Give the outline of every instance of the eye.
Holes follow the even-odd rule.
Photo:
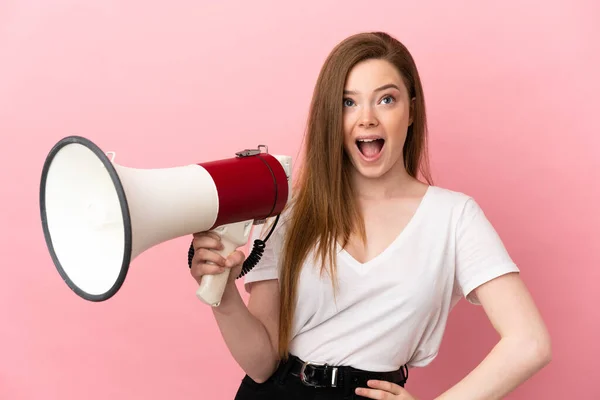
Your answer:
[[[352,99],[347,98],[343,99],[343,103],[344,107],[350,107],[355,104],[354,103]]]
[[[391,96],[389,95],[387,96],[386,96],[382,99],[382,103],[385,104],[390,104],[396,100]]]

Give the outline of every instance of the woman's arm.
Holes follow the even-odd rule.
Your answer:
[[[223,246],[218,235],[210,232],[195,233],[193,242],[194,254],[191,265],[190,272],[196,281],[200,284],[203,276],[222,272],[227,268],[231,269],[226,287],[222,296],[220,306],[211,308],[224,340],[233,357],[249,377],[258,382],[262,382],[268,379],[276,369],[278,362],[277,344],[279,311],[279,286],[277,278],[256,282],[251,285],[249,303],[246,307],[236,286],[236,278],[240,272],[246,255],[238,249],[226,258],[222,257],[216,250],[222,250]]]
[[[245,305],[237,288],[233,282],[228,284],[219,307],[213,308],[213,313],[225,342],[233,357],[249,377],[260,383],[266,381],[274,372],[278,363],[277,349],[279,306],[279,287],[277,279],[252,283],[248,305]]]
[[[485,311],[489,319],[501,338],[484,360],[462,380],[435,400],[475,400],[502,399],[551,361],[551,343],[548,331],[526,287],[518,273],[510,273],[494,279],[478,287],[474,292]]]

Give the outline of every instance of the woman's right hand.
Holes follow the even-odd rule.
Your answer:
[[[190,272],[199,285],[204,275],[214,275],[222,273],[227,269],[230,269],[228,284],[234,282],[241,270],[242,265],[245,259],[244,253],[239,250],[235,251],[226,258],[217,253],[223,249],[223,245],[220,239],[220,236],[212,232],[201,232],[193,234],[193,241],[194,255],[191,264]]]

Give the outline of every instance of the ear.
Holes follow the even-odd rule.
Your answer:
[[[409,107],[409,124],[407,125],[411,126],[414,120],[414,108],[416,100],[416,99],[414,96],[411,100]]]

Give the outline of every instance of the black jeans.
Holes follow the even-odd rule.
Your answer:
[[[344,384],[337,387],[314,387],[306,385],[294,372],[293,361],[289,360],[285,363],[281,363],[273,375],[263,383],[257,383],[248,376],[244,376],[236,394],[235,400],[338,400],[358,400],[367,398],[355,394],[355,387],[367,387],[367,379],[378,379],[390,381],[404,387],[407,379],[407,372],[396,374],[392,380],[389,374],[364,371],[347,368],[340,369]]]

